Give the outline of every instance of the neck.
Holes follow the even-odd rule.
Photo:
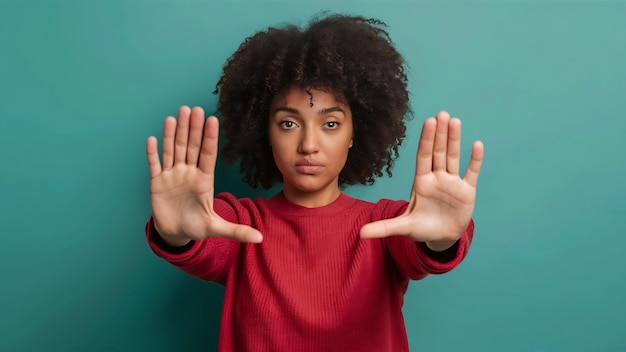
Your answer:
[[[325,189],[314,192],[307,192],[285,186],[282,193],[287,200],[292,203],[301,206],[309,208],[313,208],[325,206],[335,201],[339,197],[341,193],[338,187],[336,187],[329,189]]]

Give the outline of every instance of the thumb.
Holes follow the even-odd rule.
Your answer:
[[[223,237],[231,239],[244,243],[260,243],[263,241],[263,237],[261,233],[257,230],[249,226],[231,223],[221,218],[215,222],[214,227],[211,233],[215,236]]]
[[[365,239],[382,238],[397,235],[408,235],[410,232],[410,222],[408,217],[404,216],[401,216],[396,218],[378,221],[367,224],[362,227],[360,231],[360,236]]]

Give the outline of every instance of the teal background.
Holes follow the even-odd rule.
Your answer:
[[[406,323],[412,351],[626,351],[625,183],[626,159],[626,2],[622,1],[207,1],[22,1],[0,0],[0,351],[208,351],[216,349],[223,290],[220,286],[189,277],[156,258],[145,243],[143,225],[150,214],[145,139],[160,134],[163,119],[183,104],[215,108],[216,97],[211,94],[223,63],[245,37],[266,26],[289,22],[303,24],[322,9],[380,18],[389,25],[389,32],[409,65],[414,116],[392,179],[382,178],[373,187],[351,187],[346,192],[365,199],[406,198],[410,189],[416,148],[422,120],[444,109],[463,119],[464,164],[473,140],[485,142],[486,156],[478,188],[475,241],[467,259],[456,271],[411,283],[405,302]],[[247,197],[265,193],[245,188],[234,166],[220,165],[217,187]]]

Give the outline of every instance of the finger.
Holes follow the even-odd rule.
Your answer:
[[[484,146],[482,142],[478,141],[473,144],[472,148],[471,159],[468,165],[465,175],[464,180],[472,186],[476,187],[482,163],[484,156]]]
[[[447,171],[451,174],[458,175],[460,166],[460,156],[461,134],[461,122],[458,118],[454,118],[450,120],[448,128],[448,137],[447,152],[446,161]]]
[[[433,171],[446,171],[446,157],[448,138],[448,126],[450,118],[449,113],[442,111],[437,114],[437,124],[434,144],[433,155]]]
[[[198,163],[199,154],[202,141],[202,137],[204,124],[204,111],[201,107],[196,107],[191,110],[189,139],[188,144],[186,160],[187,164],[192,165],[197,165]]]
[[[416,175],[421,175],[432,172],[432,164],[433,146],[435,137],[436,125],[436,120],[433,118],[428,118],[423,125],[420,139],[418,148],[416,164]]]
[[[176,118],[170,116],[165,119],[163,133],[163,144],[162,148],[163,160],[163,169],[168,169],[173,166],[174,156],[174,143],[176,128]]]
[[[215,166],[217,158],[218,148],[218,143],[219,123],[217,117],[211,116],[206,120],[205,125],[198,166],[203,172],[210,174],[214,174]]]
[[[212,235],[220,237],[224,237],[245,243],[260,243],[263,241],[263,237],[261,233],[257,230],[249,226],[231,223],[220,218],[215,222],[214,226],[212,230]]]
[[[378,221],[367,224],[361,228],[360,233],[361,238],[367,239],[376,238],[382,238],[397,235],[408,235],[411,229],[410,218],[405,216],[401,216],[396,218]]]
[[[187,106],[182,106],[179,110],[176,131],[174,147],[174,164],[179,163],[185,163],[187,154],[187,147],[189,134],[189,130],[190,108]]]
[[[150,173],[150,177],[153,178],[159,175],[162,171],[161,165],[158,154],[158,143],[157,139],[153,136],[152,136],[147,139],[146,149],[149,169]]]

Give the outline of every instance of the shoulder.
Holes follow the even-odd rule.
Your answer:
[[[265,214],[270,206],[268,204],[268,199],[263,197],[253,198],[238,198],[228,192],[223,192],[216,195],[214,199],[213,209],[217,212],[216,213],[226,220],[237,223],[250,224],[255,219],[261,218],[263,214]]]
[[[353,200],[352,207],[355,211],[364,210],[371,214],[371,219],[375,221],[395,217],[403,213],[406,209],[408,202],[404,200],[395,200],[384,198],[375,201],[371,201],[355,198],[350,198]]]
[[[255,198],[244,197],[242,198],[238,198],[231,193],[227,192],[221,192],[215,196],[215,201],[217,202],[226,204],[233,207],[237,207],[241,206],[249,208],[260,208],[267,207],[269,201],[275,197],[268,198],[260,196]]]
[[[396,217],[402,214],[406,209],[408,205],[408,202],[404,200],[395,200],[383,198],[379,200],[374,203],[372,203],[373,211],[372,210],[374,220],[381,220]]]

